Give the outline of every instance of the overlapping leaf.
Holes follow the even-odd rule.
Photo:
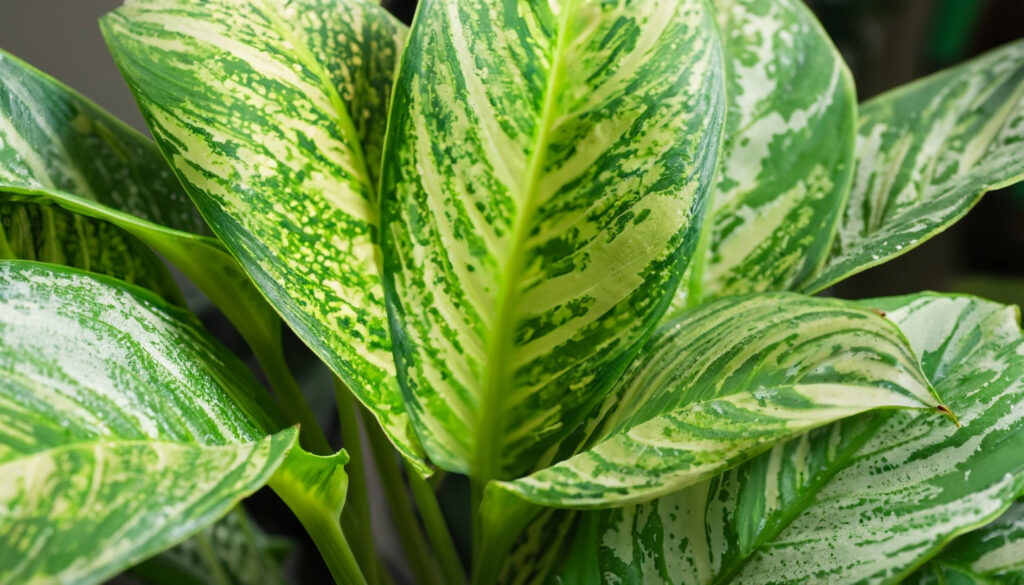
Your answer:
[[[1024,501],[1018,501],[1012,505],[1008,511],[991,523],[956,539],[928,564],[906,581],[907,585],[1019,585],[1024,582]]]
[[[716,158],[724,110],[720,45],[709,5],[700,0],[647,0],[617,5],[569,1],[531,3],[503,0],[462,3],[429,0],[422,2],[397,82],[382,173],[384,263],[399,371],[412,414],[431,459],[446,469],[471,473],[482,479],[514,475],[573,426],[600,398],[615,372],[650,332],[665,308],[695,247]]]
[[[42,203],[58,205],[76,215],[65,216],[59,212],[28,211],[30,215],[60,215],[79,232],[102,234],[102,238],[90,244],[90,252],[79,254],[82,259],[109,254],[120,246],[129,246],[136,255],[119,274],[113,262],[104,262],[113,276],[125,277],[129,265],[140,271],[145,253],[129,242],[135,237],[155,249],[187,275],[222,310],[251,345],[273,345],[281,329],[278,321],[237,263],[216,240],[204,235],[210,233],[198,212],[181,189],[154,144],[66,86],[8,54],[0,51],[0,202],[14,202],[28,209]],[[97,264],[76,263],[82,268],[97,269]],[[112,225],[132,235],[120,234]]]
[[[718,0],[714,1],[724,41],[727,77],[728,115],[722,155],[708,223],[708,249],[693,278],[703,280],[680,290],[683,296],[690,290],[691,304],[703,295],[741,294],[754,291],[794,289],[825,261],[852,178],[856,100],[852,77],[839,54],[812,13],[801,0]]]
[[[865,304],[885,311],[909,338],[927,374],[964,425],[959,429],[925,413],[903,412],[850,419],[785,443],[731,472],[647,504],[605,512],[586,512],[574,553],[590,560],[569,562],[577,573],[564,583],[614,582],[676,584],[896,583],[955,536],[994,519],[1004,511],[1024,487],[1024,346],[1015,310],[976,298],[933,295],[874,300]]]
[[[966,213],[986,192],[1024,180],[1024,41],[1017,41],[966,63],[876,97],[861,106],[856,154],[857,164],[852,191],[827,263],[802,289],[813,293],[850,275],[904,253],[947,228]]]
[[[159,146],[204,216],[289,325],[352,389],[376,416],[400,450],[415,463],[421,451],[407,418],[395,374],[379,272],[377,243],[378,209],[375,181],[394,65],[404,37],[404,28],[378,6],[361,0],[272,0],[249,2],[195,0],[173,4],[146,0],[129,3],[103,19],[102,28],[116,60],[136,95]]]
[[[114,277],[154,291],[166,299],[183,306],[185,301],[163,262],[138,239],[111,224],[69,212],[59,207],[52,205],[0,201],[0,259],[36,260],[70,266]]]
[[[69,193],[150,221],[157,224],[190,233],[205,234],[209,232],[195,208],[179,187],[153,144],[142,136],[70,89],[7,53],[0,52],[0,192],[12,187],[21,190],[54,191]]]
[[[29,584],[94,584],[123,568],[184,539],[229,511],[237,501],[264,484],[296,441],[294,429],[268,434],[278,426],[260,389],[244,365],[210,338],[190,314],[172,307],[147,291],[67,268],[25,261],[0,261],[0,524],[0,582]]]
[[[653,499],[722,472],[788,438],[830,422],[879,407],[936,409],[941,406],[920,370],[915,357],[896,327],[871,311],[843,301],[805,297],[786,293],[730,297],[691,310],[662,329],[645,347],[614,389],[597,443],[576,456],[524,478],[495,486],[494,497],[502,490],[536,504],[574,508],[609,507]]]

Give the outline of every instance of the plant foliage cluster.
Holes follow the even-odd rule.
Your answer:
[[[0,583],[96,584],[128,568],[144,583],[282,584],[282,545],[255,528],[237,503],[268,483],[306,527],[339,584],[386,585],[392,579],[375,555],[365,468],[375,462],[419,584],[608,584],[1024,583],[1024,423],[1024,343],[1017,309],[974,297],[931,293],[852,301],[816,296],[835,282],[906,252],[960,219],[986,192],[1024,179],[1024,41],[858,105],[850,74],[828,37],[800,0],[423,0],[411,30],[368,0],[132,0],[100,21],[104,36],[152,131],[152,143],[68,88],[6,53],[0,59]],[[283,322],[333,371],[345,451],[332,451],[280,351]],[[260,362],[272,394],[190,314],[161,256],[196,283],[236,327]],[[435,495],[440,475],[469,476],[473,558],[460,560]]]

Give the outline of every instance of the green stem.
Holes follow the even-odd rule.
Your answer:
[[[477,511],[479,530],[475,536],[472,581],[472,585],[492,585],[497,582],[503,565],[523,531],[544,509],[502,492],[488,493],[488,498],[495,498]]]
[[[434,550],[447,585],[460,585],[466,583],[466,576],[451,535],[442,513],[433,488],[427,481],[414,473],[408,474],[410,487],[427,531],[427,536]]]
[[[480,552],[480,546],[483,541],[483,523],[480,512],[485,483],[475,478],[470,477],[470,526],[472,542],[472,554],[474,559],[473,566],[475,571],[476,563],[476,559]]]
[[[270,486],[289,507],[309,534],[324,560],[338,585],[368,585],[342,531],[337,518],[333,518],[310,500],[307,494],[291,482],[277,480],[276,476],[270,480]]]
[[[417,519],[403,481],[397,458],[389,442],[379,427],[378,423],[366,411],[361,409],[369,441],[393,519],[401,542],[416,582],[422,585],[435,585],[442,582],[440,570],[429,553],[426,540]]]
[[[252,344],[253,351],[279,401],[282,410],[291,423],[300,423],[300,438],[304,447],[317,454],[328,455],[334,452],[329,443],[312,410],[307,403],[286,362],[279,342],[275,343],[264,343]]]
[[[343,511],[342,522],[353,525],[360,537],[353,548],[370,585],[377,585],[379,582],[365,470],[365,460],[362,449],[357,410],[354,398],[345,384],[339,378],[334,377],[335,394],[343,445],[351,459],[345,468],[349,477],[348,494],[348,501]]]

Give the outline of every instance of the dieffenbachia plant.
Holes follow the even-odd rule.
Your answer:
[[[373,456],[416,583],[490,584],[1024,583],[1024,342],[1016,309],[969,296],[933,294],[853,301],[814,296],[838,281],[910,250],[958,220],[986,192],[1024,179],[1024,42],[1018,42],[858,105],[850,73],[824,31],[800,0],[422,0],[411,29],[368,0],[132,0],[100,21],[106,40],[150,127],[153,143],[55,80],[2,52],[0,62],[0,583],[94,584],[127,569],[139,583],[282,584],[281,551],[235,505],[265,484],[278,493],[306,528],[338,584],[379,585],[394,580],[375,552],[365,467]],[[281,356],[282,321],[333,371],[344,452],[332,449]],[[270,383],[272,394],[192,316],[161,257],[197,283],[244,336]],[[467,475],[471,550],[460,555],[435,494],[452,474]]]

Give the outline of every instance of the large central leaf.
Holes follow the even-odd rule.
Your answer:
[[[720,45],[709,5],[701,0],[646,0],[631,3],[482,1],[462,3],[428,0],[421,3],[411,41],[403,58],[392,109],[382,174],[384,260],[399,371],[415,422],[430,457],[441,466],[485,478],[515,475],[589,410],[626,357],[648,334],[664,310],[694,248],[713,173],[723,120],[724,100]]]
[[[411,429],[397,385],[378,265],[376,179],[393,71],[406,29],[378,6],[361,0],[267,0],[254,2],[195,0],[177,3],[145,0],[128,3],[102,20],[103,30],[116,60],[135,93],[159,146],[206,219],[293,330],[343,379],[378,418],[401,452],[418,461],[420,449]]]
[[[0,583],[89,585],[179,541],[225,514],[236,502],[264,484],[295,442],[294,428],[271,434],[277,427],[264,394],[243,363],[209,337],[190,313],[170,306],[151,293],[102,277],[93,277],[68,268],[21,261],[0,261]]]

